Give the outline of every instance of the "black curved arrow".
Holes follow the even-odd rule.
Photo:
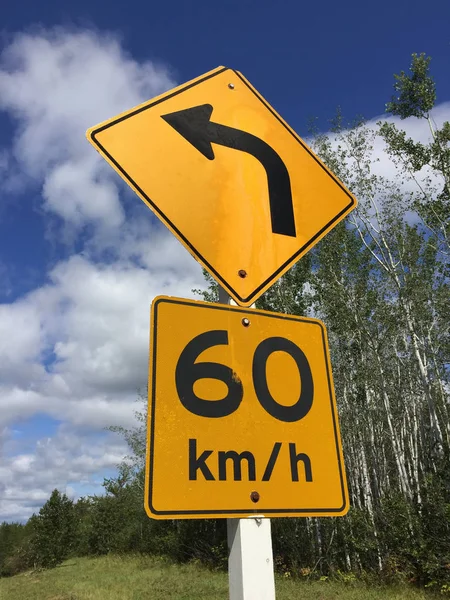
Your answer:
[[[295,237],[296,232],[289,173],[283,161],[274,149],[261,139],[247,132],[209,121],[214,107],[209,104],[205,104],[164,115],[161,117],[210,161],[215,159],[211,143],[217,144],[245,152],[255,157],[265,169],[267,175],[272,229],[273,233]]]

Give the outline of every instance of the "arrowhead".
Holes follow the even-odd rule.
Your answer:
[[[161,116],[164,120],[209,160],[214,160],[214,153],[211,145],[209,127],[213,106],[209,104],[205,104],[196,107],[185,109]]]

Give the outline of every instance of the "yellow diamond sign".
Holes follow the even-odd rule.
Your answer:
[[[89,141],[196,258],[241,306],[249,306],[317,242],[355,207],[357,201],[343,185],[239,72],[221,67],[90,129],[87,133]]]
[[[340,516],[348,511],[348,496],[326,333],[323,323],[315,319],[272,313],[264,311],[164,297],[154,299],[152,309],[149,379],[149,407],[145,507],[149,516],[156,519],[266,516]]]

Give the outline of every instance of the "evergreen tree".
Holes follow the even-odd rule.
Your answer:
[[[71,553],[75,545],[76,537],[76,522],[73,502],[64,494],[63,495],[56,488],[52,493],[49,499],[40,510],[38,515],[32,519],[32,527],[33,531],[31,543],[34,556],[37,565],[47,568],[56,566],[64,561]]]

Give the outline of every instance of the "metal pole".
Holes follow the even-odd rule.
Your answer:
[[[270,519],[259,516],[254,516],[243,519],[227,519],[227,534],[229,553],[228,563],[229,585],[229,600],[275,600],[275,590],[273,556]],[[226,304],[236,304],[219,285],[219,303]]]

